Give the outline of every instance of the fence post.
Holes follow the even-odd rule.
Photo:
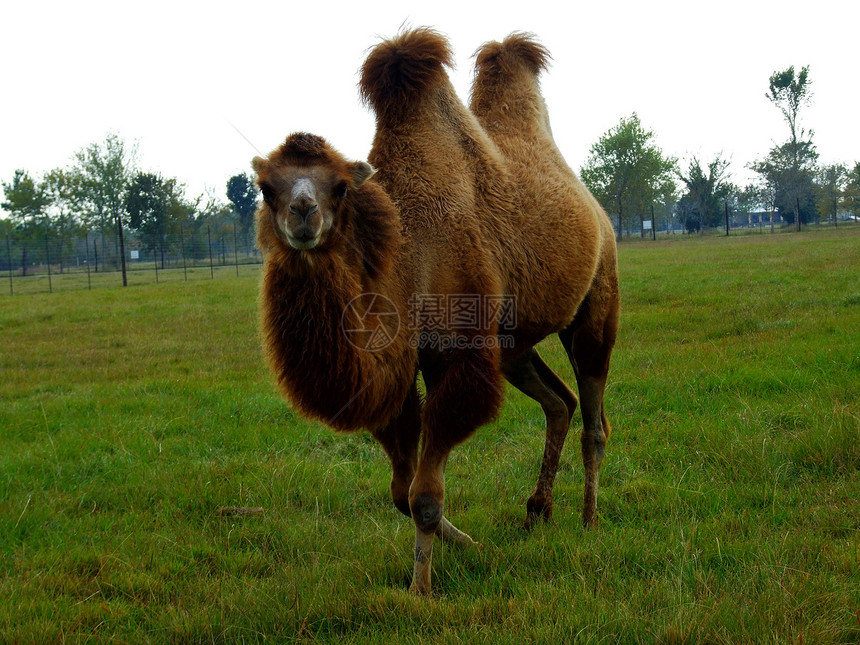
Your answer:
[[[154,244],[153,252],[154,254],[154,258],[155,274],[156,284],[160,283],[159,282],[158,273],[158,251]]]
[[[119,251],[121,266],[123,286],[128,287],[127,273],[127,269],[125,253],[125,245],[123,227],[122,219],[120,214],[116,214],[116,218],[119,241]]]
[[[187,267],[184,248],[184,231],[182,226],[180,226],[180,245],[183,264],[184,274],[184,278],[187,283]]]
[[[88,284],[88,289],[91,290],[91,279],[90,270],[89,255],[88,234],[87,230],[85,239],[86,261],[87,272]]]
[[[47,231],[45,235],[46,259],[48,272],[49,288],[49,293],[52,293],[52,281],[51,268],[49,247],[48,234]]]
[[[236,271],[236,276],[239,277],[238,251],[236,228],[234,224],[233,236],[234,238],[234,255]]]
[[[654,207],[652,202],[651,207],[651,212],[652,234],[652,240],[656,242],[656,225],[657,227],[656,220],[654,214]]]
[[[9,235],[7,235],[6,238],[7,253],[8,259],[9,281],[10,295],[14,295],[13,288],[13,281],[12,260],[10,240]]]
[[[725,210],[725,218],[726,236],[729,236],[730,232],[729,217],[729,211],[727,202],[724,202]]]
[[[802,232],[801,220],[799,200],[799,196],[796,195],[795,200],[795,207],[796,216],[797,232]]]
[[[214,279],[214,269],[212,253],[211,231],[211,227],[207,223],[207,234],[209,250],[210,270],[210,275],[211,279]]]

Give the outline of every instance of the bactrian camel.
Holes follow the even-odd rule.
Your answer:
[[[375,46],[361,68],[361,95],[375,112],[377,129],[368,162],[347,160],[322,138],[304,133],[293,134],[266,158],[252,161],[264,199],[257,215],[258,244],[266,254],[261,303],[264,340],[273,372],[284,394],[300,412],[342,431],[366,429],[379,441],[392,463],[391,493],[396,507],[415,522],[413,592],[429,592],[434,535],[467,546],[475,543],[444,517],[444,469],[451,449],[497,415],[503,399],[503,378],[541,404],[546,417],[546,444],[536,489],[527,502],[527,524],[551,517],[553,485],[577,397],[537,354],[535,344],[557,333],[574,367],[583,417],[581,443],[585,474],[583,523],[595,525],[598,473],[609,433],[603,402],[610,356],[617,333],[619,304],[614,233],[606,214],[564,161],[553,139],[537,76],[547,67],[548,52],[531,37],[519,33],[480,48],[469,109],[458,99],[446,72],[453,59],[447,39],[430,29],[420,27]],[[484,309],[467,326],[439,320],[437,305],[467,298]],[[500,298],[515,306],[515,324],[500,328],[500,318],[485,309]],[[386,342],[367,344],[353,332],[364,328],[380,333]],[[423,378],[427,394],[419,395],[418,372]]]

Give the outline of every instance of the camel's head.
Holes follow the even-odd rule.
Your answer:
[[[279,242],[301,251],[308,251],[325,246],[332,230],[337,230],[345,199],[349,191],[358,189],[376,171],[364,161],[348,162],[320,137],[304,133],[290,135],[283,145],[270,154],[268,158],[255,157],[252,163],[264,200],[258,215],[258,235],[263,246],[270,247],[274,241],[269,239],[273,234]]]

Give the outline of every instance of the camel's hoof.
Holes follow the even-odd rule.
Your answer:
[[[527,503],[527,516],[525,526],[527,530],[531,529],[541,520],[548,522],[552,520],[553,508],[552,502],[541,502],[531,499]]]

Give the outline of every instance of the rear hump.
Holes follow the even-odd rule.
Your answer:
[[[538,42],[533,34],[521,32],[511,33],[502,43],[495,41],[486,43],[475,53],[477,73],[494,72],[500,72],[506,74],[514,73],[518,66],[524,65],[533,75],[538,75],[548,67],[551,60],[551,56],[546,48]]]

